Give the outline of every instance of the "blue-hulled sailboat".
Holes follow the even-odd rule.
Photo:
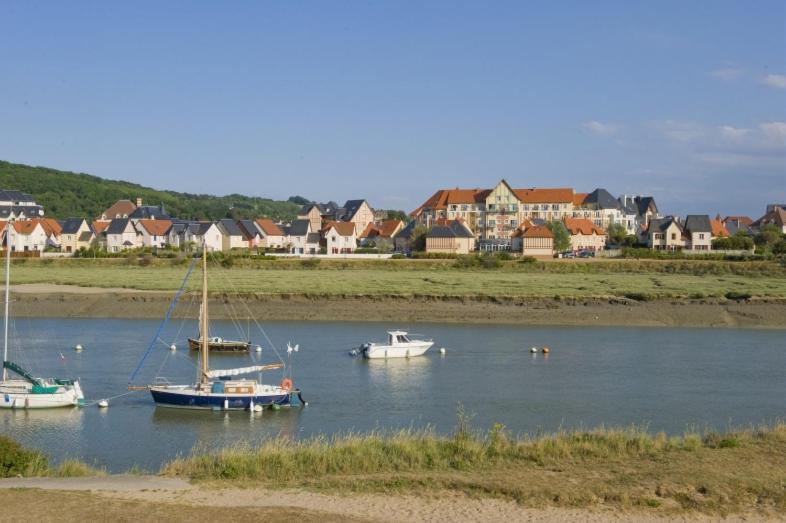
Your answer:
[[[200,312],[200,371],[197,383],[190,385],[157,384],[148,387],[156,406],[197,409],[224,410],[258,410],[266,406],[289,406],[299,401],[303,404],[299,389],[294,389],[291,377],[284,377],[278,385],[263,384],[259,380],[241,377],[268,370],[284,368],[284,363],[260,365],[229,369],[210,369],[209,363],[207,250],[203,244],[202,263],[202,302]]]

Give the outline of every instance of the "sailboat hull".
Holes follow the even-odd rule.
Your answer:
[[[0,384],[0,408],[13,409],[46,409],[51,408],[74,407],[79,406],[83,399],[83,395],[77,383],[75,386],[62,387],[57,391],[53,393],[33,393],[30,388],[29,384],[22,382],[15,382],[11,381]]]
[[[263,393],[247,394],[226,394],[197,391],[190,387],[151,387],[150,392],[157,406],[165,407],[212,410],[248,410],[252,405],[267,406],[273,405],[286,406],[291,406],[293,393],[282,389]]]

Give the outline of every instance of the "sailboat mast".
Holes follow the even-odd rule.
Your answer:
[[[5,363],[8,358],[8,342],[9,320],[10,286],[10,279],[11,241],[10,236],[13,225],[12,221],[9,220],[6,224],[6,263],[5,286],[5,301],[4,324],[4,338],[3,361],[2,380],[7,381],[7,370],[5,367]]]
[[[202,367],[201,383],[208,383],[208,354],[209,350],[208,329],[208,293],[207,270],[207,252],[206,241],[203,244],[202,270],[203,274],[202,295],[202,313],[200,329],[201,341],[201,369]]]

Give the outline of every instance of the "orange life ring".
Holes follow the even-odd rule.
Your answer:
[[[287,391],[291,391],[293,387],[293,383],[291,379],[287,378],[285,378],[281,380],[280,385],[281,388]]]

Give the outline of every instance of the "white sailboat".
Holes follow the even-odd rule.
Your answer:
[[[85,399],[78,380],[71,380],[52,378],[39,378],[8,359],[9,333],[11,251],[12,245],[10,236],[13,230],[13,224],[10,220],[6,225],[6,266],[5,289],[4,340],[2,378],[0,382],[0,408],[25,409],[35,409],[78,406]],[[18,375],[19,379],[9,379],[8,370]]]

